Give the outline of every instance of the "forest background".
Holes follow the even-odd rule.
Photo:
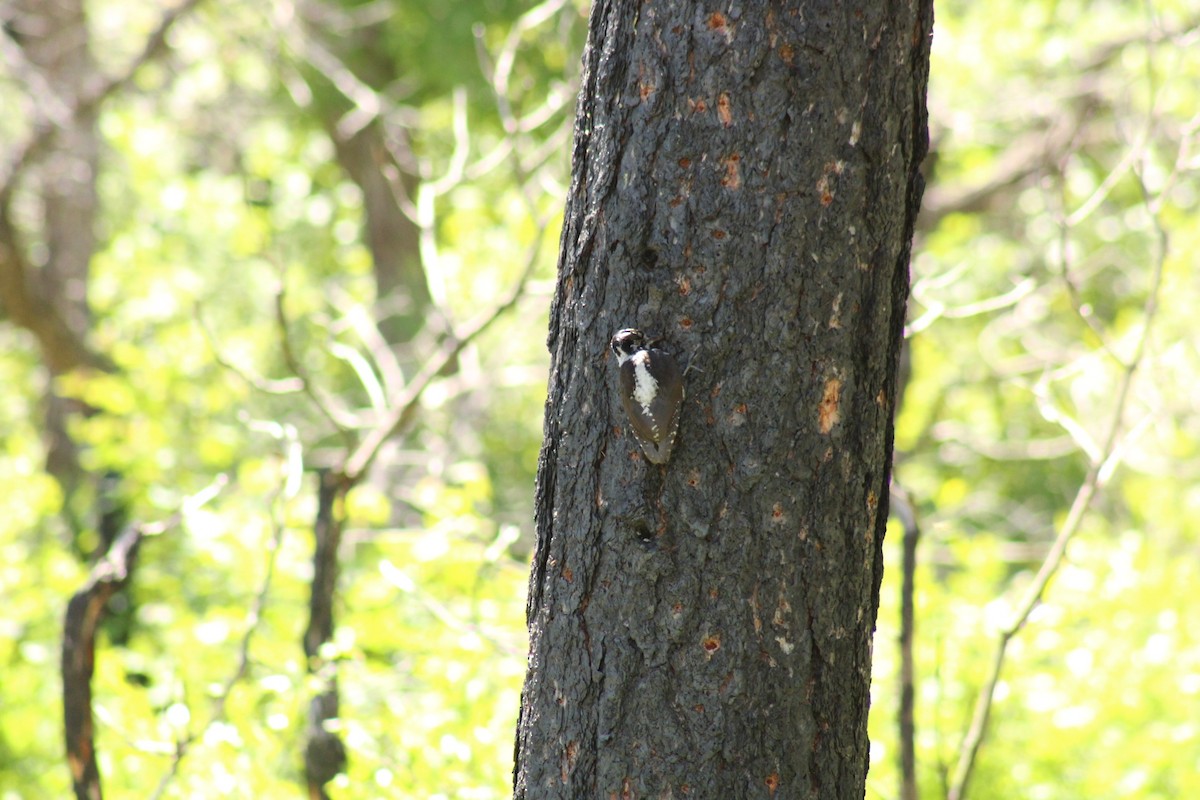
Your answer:
[[[0,799],[68,796],[59,660],[68,601],[88,583],[97,551],[130,523],[146,531],[128,586],[112,600],[96,646],[95,711],[100,772],[114,797],[289,796],[303,780],[306,729],[320,681],[301,644],[312,591],[317,472],[359,452],[364,479],[346,494],[333,632],[319,656],[338,676],[340,710],[333,728],[349,755],[336,797],[508,797],[524,650],[524,597],[547,362],[545,338],[587,7],[574,2],[187,2],[176,8],[132,0],[87,1],[87,59],[68,70],[35,48],[37,2],[0,4],[0,183],[4,232],[0,253]],[[938,4],[929,101],[932,147],[914,255],[906,387],[897,418],[896,473],[917,526],[911,660],[897,644],[902,617],[904,524],[892,522],[875,652],[868,798],[901,797],[901,755],[911,741],[921,798],[952,796],[969,764],[971,798],[1200,797],[1200,413],[1200,339],[1192,310],[1200,305],[1200,12],[1189,2],[1037,2]],[[93,192],[91,208],[56,216],[55,205],[83,186]],[[70,142],[95,165],[61,182]],[[17,278],[42,289],[43,314],[29,314]],[[55,273],[59,252],[73,248],[82,271]],[[915,701],[912,717],[898,711],[907,683]]]

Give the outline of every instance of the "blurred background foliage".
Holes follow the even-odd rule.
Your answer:
[[[165,45],[98,107],[97,242],[88,260],[86,343],[116,368],[50,370],[39,340],[0,302],[0,799],[67,796],[58,669],[65,604],[87,579],[105,508],[142,522],[166,519],[221,474],[230,479],[211,502],[145,543],[123,609],[114,607],[97,648],[95,696],[101,774],[114,797],[286,796],[298,792],[310,681],[301,642],[311,579],[316,469],[362,437],[442,345],[519,284],[522,299],[470,344],[424,392],[413,423],[382,448],[370,478],[347,493],[335,635],[322,652],[338,669],[347,772],[332,783],[334,797],[506,798],[524,664],[524,598],[547,358],[544,344],[586,7],[582,2],[253,2],[208,0],[171,25]],[[922,531],[916,578],[916,749],[921,798],[945,797],[999,638],[1088,482],[1097,489],[1042,600],[1009,645],[971,785],[972,798],[1200,797],[1200,610],[1193,598],[1200,571],[1200,352],[1192,309],[1200,305],[1195,254],[1200,246],[1200,14],[1187,2],[942,3],[938,3],[929,101],[933,150],[914,256],[908,385],[897,423],[897,477],[909,493]],[[896,797],[900,525],[892,523],[876,645],[868,797]],[[50,111],[21,42],[30,4],[4,4],[0,132],[6,162]],[[91,0],[85,4],[94,74],[117,75],[140,54],[165,9],[144,0]],[[5,174],[21,258],[36,272],[54,252],[34,161]],[[47,470],[48,397],[80,404],[64,423],[84,479]]]

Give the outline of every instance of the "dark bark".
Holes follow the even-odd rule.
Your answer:
[[[117,540],[93,570],[89,582],[70,599],[65,617],[62,651],[62,665],[64,729],[68,762],[76,800],[100,800],[103,792],[95,752],[94,720],[91,702],[97,630],[104,617],[107,602],[129,581],[142,535],[142,528],[130,526]]]
[[[910,244],[922,187],[918,168],[927,148],[925,103],[932,4],[759,3],[726,12],[688,2],[599,0],[593,6],[575,133],[573,164],[550,327],[551,374],[536,500],[538,537],[529,592],[530,657],[516,742],[515,795],[519,798],[642,797],[863,797],[868,756],[867,719],[871,642],[881,580],[897,369],[908,287]],[[675,455],[664,469],[648,465],[626,431],[606,341],[625,325],[663,336],[681,362],[693,361]]]
[[[338,514],[348,486],[340,472],[324,470],[319,473],[318,506],[314,527],[315,543],[313,561],[314,572],[311,586],[309,622],[302,640],[309,670],[321,681],[322,687],[310,701],[304,759],[308,796],[314,800],[323,800],[328,797],[323,786],[344,768],[346,760],[345,746],[336,733],[326,729],[325,723],[338,717],[339,700],[336,676],[336,665],[322,656],[320,647],[332,639],[334,627],[334,606],[338,572],[338,553],[343,525]]]

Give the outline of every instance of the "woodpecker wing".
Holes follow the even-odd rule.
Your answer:
[[[683,384],[682,375],[675,360],[663,350],[654,348],[640,352],[620,368],[621,400],[634,432],[647,457],[652,463],[663,464],[669,460],[678,428],[680,411],[683,398]],[[637,371],[639,367],[650,371],[655,383],[654,390],[648,398],[644,392],[639,395]]]

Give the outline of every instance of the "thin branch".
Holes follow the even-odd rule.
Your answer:
[[[979,750],[985,735],[996,688],[1000,678],[1008,645],[1024,626],[1062,563],[1068,544],[1077,532],[1095,496],[1111,477],[1123,459],[1125,448],[1118,446],[1124,416],[1135,374],[1143,358],[1157,307],[1167,250],[1166,232],[1157,214],[1152,214],[1156,232],[1150,288],[1143,310],[1143,323],[1130,358],[1124,365],[1114,402],[1112,415],[1103,443],[1092,460],[1091,466],[1050,549],[1009,622],[1000,632],[987,677],[979,695],[969,728],[962,744],[948,795],[948,800],[964,800]],[[1147,208],[1151,208],[1150,197],[1140,168],[1135,170]]]
[[[475,30],[476,52],[482,70],[492,89],[493,97],[502,125],[509,138],[516,137],[522,130],[522,121],[515,116],[509,94],[509,82],[522,36],[550,19],[564,7],[566,0],[547,0],[521,16],[510,32],[496,60],[492,62],[484,45],[482,28],[477,26]],[[537,203],[529,180],[530,168],[522,162],[520,147],[513,150],[510,161],[524,200],[532,215],[537,218]]]
[[[283,395],[294,394],[304,390],[303,381],[296,377],[281,379],[272,379],[254,374],[236,364],[223,354],[214,334],[205,319],[199,301],[194,307],[194,318],[198,326],[214,360],[218,365],[232,373],[257,391],[271,395]]]
[[[466,89],[460,85],[454,89],[452,94],[453,114],[452,128],[454,143],[454,148],[443,175],[435,180],[426,177],[420,188],[422,192],[428,191],[434,197],[446,194],[463,182],[464,174],[470,155],[470,134]],[[432,205],[429,206],[430,218],[421,217],[419,224],[423,227],[432,227]],[[425,204],[420,204],[423,211]]]
[[[299,35],[293,34],[289,37],[288,45],[300,53],[308,62],[328,79],[341,94],[351,101],[354,107],[337,122],[336,135],[343,140],[350,139],[378,118],[384,110],[384,106],[378,94],[370,87],[364,83],[329,50],[307,37],[302,41],[297,41]]]
[[[160,534],[177,526],[186,515],[198,509],[217,495],[227,482],[226,476],[220,475],[205,489],[185,500],[178,511],[164,521],[130,526],[122,533],[92,570],[86,584],[71,597],[64,619],[61,663],[64,730],[67,759],[77,800],[96,800],[103,795],[96,753],[94,713],[92,702],[92,682],[95,661],[96,633],[104,616],[107,602],[128,580],[134,568],[138,550],[144,537]]]
[[[352,443],[352,431],[358,424],[357,420],[343,410],[336,408],[333,403],[320,392],[309,376],[307,370],[297,356],[290,331],[290,327],[285,308],[286,286],[284,269],[280,266],[280,279],[274,299],[274,312],[281,350],[286,366],[301,382],[302,391],[348,446]]]
[[[289,487],[295,483],[290,472],[295,468],[294,459],[289,459],[289,474],[270,502],[272,531],[267,547],[265,573],[246,619],[246,627],[239,643],[237,662],[233,671],[225,681],[214,699],[212,712],[208,722],[197,731],[189,734],[175,743],[172,759],[167,771],[160,780],[150,800],[158,800],[178,773],[182,761],[192,746],[212,725],[225,719],[228,698],[234,687],[245,678],[249,671],[251,642],[259,627],[271,588],[276,568],[277,558],[285,528],[279,507],[281,499],[289,495]],[[290,429],[290,444],[295,445],[295,429]]]
[[[519,301],[535,268],[549,222],[547,217],[538,213],[537,200],[532,191],[527,171],[521,163],[519,149],[513,149],[511,161],[525,203],[538,228],[526,253],[524,266],[519,277],[504,299],[490,310],[481,314],[461,332],[452,332],[446,339],[439,353],[429,360],[409,383],[402,398],[395,404],[389,414],[365,436],[360,444],[346,459],[341,473],[351,485],[363,477],[385,442],[408,426],[414,417],[420,400],[426,388],[473,340]],[[511,114],[511,106],[506,98],[499,94],[499,88],[506,83],[496,80],[496,71],[488,69],[486,55],[479,44],[481,64],[490,80],[501,117],[506,130],[519,128]],[[524,14],[517,25],[521,33],[551,17],[562,5],[562,0],[551,0]],[[519,41],[519,34],[510,34],[509,42]]]
[[[540,226],[529,249],[523,271],[505,298],[490,310],[480,315],[461,332],[447,337],[439,352],[429,359],[409,383],[403,395],[384,418],[368,432],[361,442],[348,456],[341,473],[350,484],[357,483],[365,474],[386,441],[406,428],[413,419],[422,395],[432,381],[445,370],[474,339],[505,313],[515,306],[523,295],[525,286],[537,263],[537,256],[547,227]]]
[[[1054,212],[1059,229],[1057,255],[1059,276],[1067,290],[1068,299],[1075,313],[1084,323],[1096,338],[1100,345],[1109,355],[1113,355],[1106,335],[1091,308],[1084,303],[1079,286],[1073,273],[1071,252],[1070,229],[1067,224],[1068,216],[1065,210],[1066,204],[1066,181],[1061,177],[1066,168],[1059,168],[1060,179],[1056,182],[1059,189],[1058,196],[1054,199],[1058,206]]]
[[[401,591],[413,596],[440,622],[447,627],[457,631],[464,631],[475,634],[495,648],[498,652],[511,656],[522,656],[523,650],[497,637],[484,627],[462,619],[437,599],[422,591],[411,577],[385,558],[379,563],[380,572],[384,579]]]
[[[348,364],[355,373],[367,396],[373,411],[380,414],[386,410],[386,396],[383,387],[371,366],[359,351],[353,347],[336,341],[331,341],[328,346],[330,354]]]
[[[513,115],[509,98],[509,83],[522,38],[525,34],[548,21],[565,6],[565,0],[547,0],[521,16],[512,27],[496,60],[494,69],[487,76],[492,84],[506,132],[510,135],[514,135],[522,128]],[[477,43],[482,41],[481,32],[477,30],[476,35]]]
[[[36,120],[30,133],[13,151],[0,173],[0,202],[7,203],[14,187],[14,178],[30,163],[44,152],[64,128],[62,122],[70,123],[97,108],[113,94],[125,88],[145,64],[158,57],[167,49],[167,36],[176,23],[195,9],[204,0],[184,0],[179,5],[164,12],[157,27],[147,38],[140,53],[118,74],[102,79],[95,87],[76,100],[65,117],[61,114],[45,115]]]
[[[362,305],[358,304],[345,292],[335,287],[331,290],[330,301],[341,314],[344,326],[356,334],[369,354],[374,367],[378,371],[383,383],[384,397],[399,395],[403,388],[405,381],[403,368],[394,352],[384,337],[375,321]]]
[[[1002,294],[956,307],[949,307],[940,301],[933,298],[927,302],[918,300],[927,306],[927,310],[919,317],[905,327],[905,336],[912,336],[926,329],[940,318],[963,319],[1012,307],[1036,290],[1037,282],[1030,277],[1020,281],[1010,290]]]

